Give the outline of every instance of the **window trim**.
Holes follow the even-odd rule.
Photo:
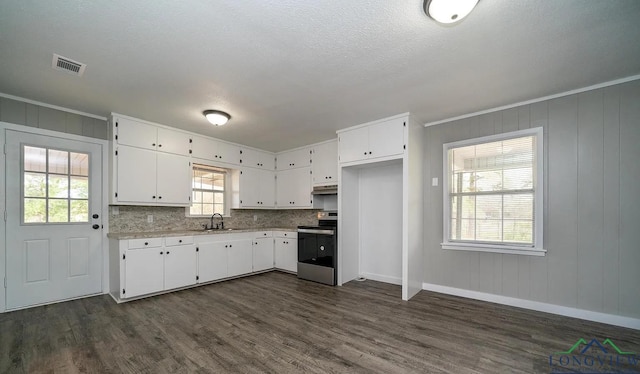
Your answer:
[[[193,182],[193,169],[199,165],[211,168],[220,170],[220,173],[225,173],[224,194],[224,210],[223,217],[230,217],[232,186],[231,181],[231,174],[233,170],[231,169],[208,163],[204,162],[191,162],[191,185]],[[190,212],[191,206],[193,203],[193,198],[189,206],[185,207],[185,217],[192,218],[207,218],[211,215],[192,215]],[[191,193],[193,196],[193,187],[190,187]]]
[[[538,256],[545,256],[547,251],[543,248],[544,206],[544,148],[543,127],[532,128],[459,141],[443,144],[443,163],[442,167],[443,173],[443,240],[441,244],[442,249],[499,253]],[[449,240],[451,209],[449,201],[449,172],[448,151],[453,148],[462,147],[512,139],[527,136],[535,136],[534,167],[534,215],[533,246],[510,243],[505,244],[476,242],[458,242]]]

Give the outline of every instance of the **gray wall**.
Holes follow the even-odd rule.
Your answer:
[[[107,140],[107,123],[106,121],[45,107],[1,97],[0,98],[0,121],[15,124],[51,130],[55,131]]]
[[[640,178],[640,80],[627,83],[429,127],[425,129],[425,270],[424,281],[428,283],[636,318],[640,318]],[[544,127],[545,155],[544,248],[548,251],[545,257],[442,250],[442,186],[431,187],[431,177],[442,177],[442,147],[444,143],[538,126]]]

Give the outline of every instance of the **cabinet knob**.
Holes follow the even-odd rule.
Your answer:
[[[225,245],[225,248],[228,248],[228,245]]]
[[[152,143],[152,147],[153,145],[155,148],[156,144],[157,143]]]
[[[230,249],[232,246],[233,245],[229,245]]]
[[[166,253],[167,255],[171,253],[169,252],[168,250]]]
[[[162,144],[158,144],[158,147],[162,147]]]
[[[266,233],[262,234],[265,236],[268,234]]]
[[[179,243],[182,243],[182,240],[179,240]]]
[[[156,198],[155,194],[153,197],[152,195],[152,199],[155,199]]]
[[[161,251],[160,254],[163,255],[165,253]]]
[[[367,152],[365,150],[364,155],[367,155]]]
[[[373,153],[370,151],[367,153],[370,155]]]
[[[144,244],[145,246],[148,245],[148,242],[145,242]]]
[[[162,196],[158,196],[158,199],[162,199]]]

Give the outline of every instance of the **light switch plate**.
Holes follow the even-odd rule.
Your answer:
[[[439,180],[438,182],[438,177],[433,177],[432,180],[432,186],[438,186]]]
[[[149,223],[153,223],[153,215],[147,215],[147,222]]]

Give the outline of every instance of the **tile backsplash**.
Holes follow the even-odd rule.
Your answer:
[[[109,210],[109,222],[110,232],[151,232],[156,231],[201,229],[203,224],[211,222],[208,217],[186,217],[185,208],[177,207],[120,206],[111,206]],[[294,228],[300,225],[317,225],[317,209],[293,210],[266,210],[232,209],[230,217],[224,217],[224,224],[226,228],[264,228],[268,227],[279,228]],[[153,216],[153,223],[148,223],[148,216]],[[114,214],[114,208],[118,209],[118,215]],[[255,221],[254,216],[258,217]]]

